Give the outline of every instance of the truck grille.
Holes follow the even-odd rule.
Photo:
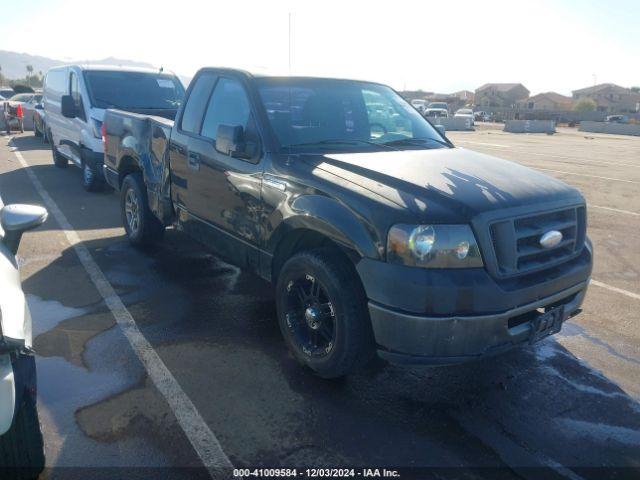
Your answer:
[[[497,262],[499,276],[511,276],[533,272],[552,267],[578,255],[584,246],[586,229],[586,211],[584,205],[567,209],[558,210],[502,220],[490,224],[490,234]],[[556,230],[562,233],[562,241],[549,249],[541,245],[540,240],[543,235],[551,230]]]

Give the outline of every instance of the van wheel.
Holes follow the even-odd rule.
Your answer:
[[[44,468],[45,460],[43,439],[36,406],[35,396],[26,394],[23,403],[17,412],[11,427],[4,435],[0,436],[0,470],[5,470],[2,478],[13,479],[36,479]]]
[[[279,274],[276,289],[276,301],[280,328],[287,344],[299,362],[307,366],[323,378],[337,378],[352,372],[368,363],[374,357],[375,345],[368,312],[366,296],[356,272],[351,263],[343,257],[340,252],[327,248],[321,248],[296,254],[287,261]]]
[[[59,168],[66,168],[68,165],[68,159],[58,152],[53,141],[54,140],[50,140],[51,147],[52,151],[53,159],[55,166]],[[49,130],[48,137],[50,139],[52,139],[50,131]]]
[[[121,211],[122,221],[128,238],[131,244],[137,247],[147,246],[161,240],[165,231],[165,227],[149,208],[146,192],[146,187],[141,173],[136,172],[126,176],[123,182],[121,190]]]
[[[82,163],[82,180],[84,189],[89,192],[96,192],[102,190],[104,183],[103,178],[97,170],[95,165],[91,165],[86,161]]]

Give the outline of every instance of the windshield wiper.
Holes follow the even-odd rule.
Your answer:
[[[106,109],[107,108],[113,108],[122,109],[126,109],[126,107],[119,105],[116,104],[108,100],[100,98],[97,98],[93,99],[97,102],[100,102],[107,105]]]
[[[381,143],[370,141],[355,139],[350,140],[336,139],[327,139],[323,140],[308,142],[299,143],[284,145],[283,148],[296,147],[319,145],[351,145],[364,144],[379,147],[385,147],[392,150],[397,150],[391,146],[385,143]]]
[[[430,138],[406,138],[402,139],[399,139],[381,143],[387,146],[412,145],[423,145],[428,142],[435,142],[441,145],[449,147],[451,146],[447,143],[438,139]]]

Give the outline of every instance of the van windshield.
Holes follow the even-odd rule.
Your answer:
[[[257,80],[259,92],[271,126],[282,149],[311,153],[333,151],[370,151],[445,148],[450,146],[428,121],[423,118],[417,111],[389,87],[373,83],[345,80],[280,77],[265,77]]]
[[[177,109],[184,98],[184,88],[175,76],[152,73],[140,72],[100,71],[85,71],[84,75],[92,105],[97,108],[152,109]]]

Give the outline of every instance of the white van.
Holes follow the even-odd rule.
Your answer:
[[[112,108],[172,118],[184,97],[184,87],[174,74],[151,69],[92,65],[69,65],[50,69],[46,74],[43,100],[47,121],[47,135],[51,142],[54,164],[62,169],[71,161],[83,169],[83,186],[88,191],[100,190],[104,184],[102,169],[103,158],[102,122],[106,108]]]

